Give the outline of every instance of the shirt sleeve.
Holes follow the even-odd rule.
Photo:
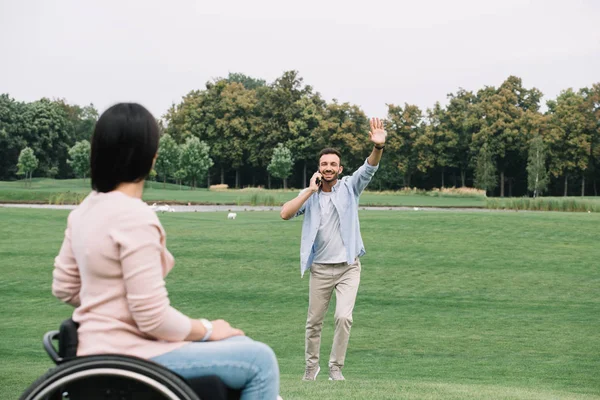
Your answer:
[[[180,341],[185,339],[191,331],[191,322],[189,318],[171,306],[163,276],[163,269],[161,256],[163,249],[161,238],[163,232],[160,224],[149,221],[128,227],[113,233],[113,238],[118,242],[128,305],[133,318],[140,331],[161,340],[170,341]]]
[[[71,217],[69,216],[62,245],[58,255],[55,259],[53,274],[52,291],[53,295],[62,301],[75,307],[80,306],[80,299],[79,295],[81,287],[81,280],[78,266],[71,247]]]
[[[370,182],[375,173],[378,169],[380,165],[372,166],[369,164],[367,159],[363,165],[352,174],[349,178],[352,187],[356,195],[359,196]]]
[[[300,208],[292,218],[295,218],[300,216],[304,214],[306,210],[306,202],[304,202]],[[306,188],[301,191],[300,192],[297,197],[299,197],[306,191],[310,189],[308,188]]]

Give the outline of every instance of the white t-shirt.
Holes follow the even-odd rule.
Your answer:
[[[325,192],[321,191],[319,195],[321,218],[320,224],[315,241],[315,254],[314,263],[323,264],[332,264],[345,262],[347,258],[346,253],[341,234],[339,216],[331,198],[334,192]]]

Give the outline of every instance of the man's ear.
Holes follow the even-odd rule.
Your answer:
[[[341,174],[343,170],[343,166],[340,165],[338,174]]]

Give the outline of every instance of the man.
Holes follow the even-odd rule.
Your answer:
[[[360,280],[361,263],[359,259],[365,252],[360,232],[358,214],[359,197],[372,178],[378,167],[385,144],[386,134],[381,120],[373,118],[370,122],[371,129],[369,133],[370,139],[374,144],[374,148],[364,164],[350,176],[338,179],[343,170],[340,153],[336,149],[326,148],[319,153],[319,170],[311,178],[309,187],[305,189],[294,199],[284,204],[281,211],[281,217],[286,220],[305,214],[302,230],[301,251],[301,275],[310,268],[308,316],[306,326],[305,353],[306,367],[303,380],[315,380],[320,370],[319,361],[320,344],[322,325],[333,291],[336,293],[335,328],[333,344],[329,361],[329,380],[344,380],[342,373],[352,322],[352,314]]]

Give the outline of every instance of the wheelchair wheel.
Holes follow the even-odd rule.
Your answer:
[[[136,400],[140,399],[173,400],[199,400],[199,398],[187,384],[178,376],[164,367],[142,359],[112,355],[97,355],[77,358],[62,364],[52,369],[33,383],[20,398],[20,400],[56,400],[61,399],[77,400],[82,399],[97,400]]]

